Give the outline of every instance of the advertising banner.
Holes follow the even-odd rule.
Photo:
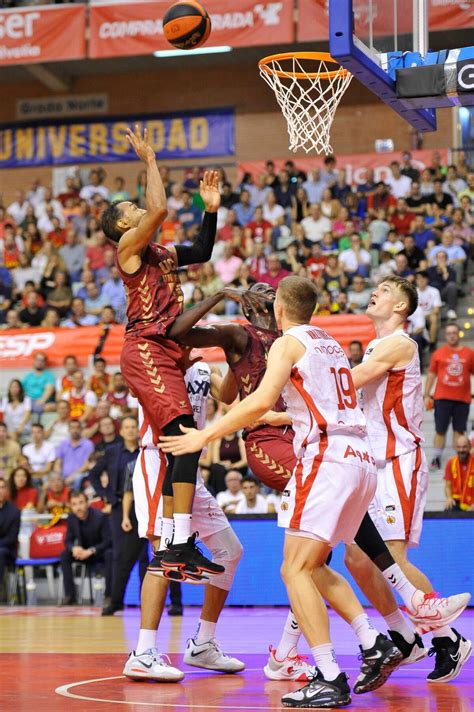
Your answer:
[[[86,4],[72,4],[70,5],[53,5],[21,7],[0,11],[0,66],[5,65],[24,64],[65,60],[80,59],[86,56],[85,30],[86,26]]]
[[[18,167],[125,161],[138,160],[126,137],[126,129],[135,123],[135,117],[109,121],[93,121],[77,123],[67,123],[29,127],[21,126],[0,128],[0,169]],[[234,155],[234,113],[232,109],[214,109],[192,114],[154,115],[143,118],[137,123],[148,129],[149,142],[160,160]]]
[[[31,369],[33,354],[39,351],[46,352],[48,359],[48,367],[61,367],[65,356],[75,354],[81,367],[87,366],[103,334],[100,326],[87,327],[48,329],[21,329],[0,331],[0,369]],[[364,346],[376,335],[372,323],[365,315],[338,315],[336,316],[313,317],[312,323],[328,331],[346,350],[355,333]],[[109,365],[118,365],[124,339],[124,325],[112,326],[105,340],[101,356],[105,358]],[[219,348],[199,349],[204,361],[223,362],[225,358],[223,351]]]
[[[171,45],[166,40],[162,31],[162,18],[169,6],[169,0],[159,0],[124,3],[115,3],[99,0],[90,4],[90,35],[89,56],[95,58],[150,54],[157,50],[170,49]],[[254,2],[256,0],[206,0],[205,6],[211,17],[212,29],[210,37],[205,45],[214,46],[228,45],[234,47],[289,43],[294,41],[293,0],[286,0]]]
[[[386,181],[390,173],[390,162],[395,161],[402,162],[402,152],[348,154],[350,155],[337,155],[337,168],[346,168],[346,181],[353,185],[361,184],[365,181],[367,168],[374,169],[375,181]],[[411,152],[413,166],[420,171],[430,165],[434,150],[415,150]],[[265,171],[265,161],[249,161],[239,164],[239,174],[240,180],[247,171],[255,177]],[[301,158],[293,159],[296,167],[300,170],[308,172],[317,167],[324,169],[323,157],[315,158]],[[442,164],[446,166],[448,158],[448,149],[438,149]],[[288,158],[275,160],[275,166],[277,171],[283,168],[285,162]]]

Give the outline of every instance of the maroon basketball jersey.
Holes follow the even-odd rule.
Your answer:
[[[161,245],[149,244],[143,254],[141,267],[134,274],[127,274],[121,269],[116,255],[116,263],[124,283],[127,296],[127,324],[125,332],[139,334],[140,336],[151,335],[166,336],[167,329],[183,311],[183,296],[176,268],[176,263],[170,251]]]
[[[239,388],[239,395],[242,400],[257,389],[266,371],[266,364],[269,350],[274,342],[279,336],[278,332],[258,327],[248,324],[242,324],[243,328],[247,331],[248,338],[245,351],[241,358],[237,363],[229,365],[238,384]],[[283,400],[280,396],[273,409],[278,412],[284,412],[285,408]]]

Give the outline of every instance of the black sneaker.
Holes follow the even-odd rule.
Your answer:
[[[209,575],[219,575],[225,571],[224,567],[213,562],[204,556],[199,548],[196,544],[197,533],[195,533],[183,544],[171,544],[165,551],[161,561],[161,569],[167,571],[171,571],[181,574],[184,578],[172,577],[173,579],[191,583],[199,583],[198,578],[204,576],[206,584]]]
[[[163,570],[162,565],[162,560],[166,550],[159,550],[154,552],[153,557],[149,563],[147,569],[148,572],[152,574],[157,574],[161,575]]]
[[[433,457],[432,461],[431,462],[431,468],[434,469],[438,470],[441,469],[441,461],[440,457]]]
[[[361,653],[358,657],[361,661],[361,671],[354,686],[353,690],[355,694],[361,694],[375,690],[382,686],[391,674],[401,663],[403,659],[403,654],[387,637],[382,634],[378,634],[374,646],[368,650],[364,650],[360,645]]]
[[[306,685],[298,690],[289,693],[281,698],[282,705],[286,707],[301,708],[330,708],[347,706],[351,703],[350,688],[347,682],[348,676],[342,672],[332,681],[326,681],[319,670],[316,667],[313,679]]]
[[[464,664],[471,655],[472,647],[471,641],[467,640],[454,629],[452,629],[456,636],[456,641],[452,641],[450,637],[434,637],[432,640],[433,647],[429,650],[428,656],[436,655],[434,670],[427,677],[428,682],[446,682],[455,679],[460,673]]]
[[[420,634],[414,633],[414,640],[411,644],[397,631],[387,630],[393,642],[403,655],[403,659],[400,665],[406,665],[414,663],[424,658],[428,655],[428,650],[424,647]]]

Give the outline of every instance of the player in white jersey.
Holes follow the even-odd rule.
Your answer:
[[[237,565],[243,553],[242,547],[222,510],[206,488],[198,469],[196,488],[192,513],[192,525],[199,533],[201,539],[213,554],[215,560],[226,568],[223,574],[214,576],[206,586],[203,606],[196,635],[188,641],[184,659],[186,664],[207,669],[233,673],[244,669],[244,663],[223,653],[215,637],[216,625],[233,581]],[[139,408],[140,442],[140,454],[134,472],[133,480],[135,504],[140,536],[149,538],[161,551],[165,550],[167,541],[173,538],[173,519],[162,518],[161,489],[166,467],[166,457],[157,447],[157,434],[153,432],[140,406]],[[136,648],[129,656],[123,674],[131,679],[176,682],[184,678],[184,674],[170,663],[166,655],[161,654],[156,646],[157,631],[163,612],[169,580],[180,580],[180,573],[174,570],[166,573],[167,579],[160,576],[161,571],[154,571],[149,568],[143,582],[141,594],[141,626]],[[207,364],[199,362],[190,366],[186,372],[185,380],[197,427],[203,427],[205,421],[206,401],[211,389],[211,370]],[[218,389],[221,379],[216,376]]]
[[[331,550],[339,541],[352,542],[376,489],[376,471],[368,448],[364,416],[359,408],[347,358],[339,344],[321,330],[308,325],[318,299],[316,289],[311,280],[290,276],[280,282],[274,306],[276,320],[284,335],[275,341],[269,352],[266,373],[259,387],[216,423],[201,431],[183,428],[183,437],[159,437],[164,451],[176,454],[198,451],[211,441],[253,423],[272,407],[283,390],[295,432],[295,450],[299,461],[282,499],[279,523],[286,531],[282,572],[294,614],[312,650],[317,668],[314,678],[302,689],[285,695],[282,699],[283,705],[293,707],[335,707],[350,703],[350,691],[345,674],[339,669],[329,635],[328,615],[321,593],[330,589],[331,572],[324,564]],[[361,672],[354,689],[357,694],[378,688],[402,660],[402,653],[372,627],[347,583],[342,579],[343,585],[335,587],[330,605],[347,618],[347,606],[359,606],[360,614],[349,619],[354,630],[364,629],[365,642],[361,640]]]
[[[404,333],[403,328],[407,318],[417,307],[417,295],[415,287],[406,280],[398,277],[391,277],[384,280],[374,291],[366,312],[376,328],[377,338],[369,344],[363,362],[351,371],[356,388],[362,388],[362,399],[370,445],[378,467],[377,492],[368,511],[394,558],[413,586],[413,596],[420,596],[418,589],[425,592],[425,603],[433,602],[433,620],[442,618],[439,606],[453,607],[451,617],[444,615],[445,624],[433,633],[433,647],[436,654],[435,669],[427,676],[430,682],[448,681],[457,677],[471,652],[471,643],[449,626],[469,602],[470,594],[462,594],[452,599],[436,599],[430,582],[425,574],[407,560],[407,546],[418,544],[420,538],[428,481],[428,470],[421,446],[422,438],[421,430],[423,401],[419,359],[416,343]],[[377,588],[372,568],[365,556],[357,547],[353,547],[346,562],[361,588],[377,608]],[[415,623],[417,616],[410,616]]]

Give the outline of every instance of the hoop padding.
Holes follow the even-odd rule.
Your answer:
[[[259,65],[260,74],[274,92],[278,103],[287,122],[289,138],[289,149],[296,152],[300,147],[307,153],[313,150],[320,154],[329,154],[333,152],[330,142],[330,131],[335,113],[343,95],[351,82],[352,75],[338,64],[328,53],[302,52],[273,55],[260,60]]]

